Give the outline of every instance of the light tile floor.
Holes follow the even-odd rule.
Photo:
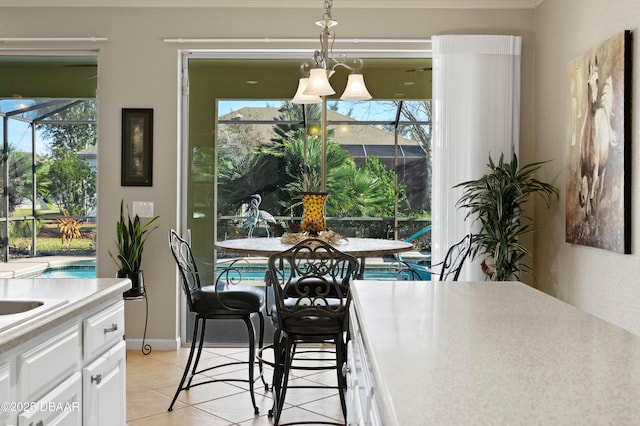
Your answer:
[[[274,424],[267,414],[272,405],[271,391],[266,391],[260,379],[255,384],[256,401],[260,411],[259,415],[254,416],[247,384],[219,382],[200,386],[181,393],[171,413],[167,410],[179,382],[188,357],[188,347],[175,351],[152,351],[148,356],[133,350],[127,351],[127,422],[129,426],[152,425],[156,426],[225,425],[241,426],[250,425],[257,426]],[[287,394],[285,407],[280,423],[304,422],[309,425],[317,422],[344,423],[337,389],[290,389]],[[236,360],[246,360],[248,356],[245,348],[208,348],[203,350],[201,366],[219,365]],[[297,370],[291,384],[304,385],[336,385],[335,371],[303,371]],[[219,368],[216,377],[247,378],[246,364]],[[270,383],[272,370],[265,368],[265,376]]]

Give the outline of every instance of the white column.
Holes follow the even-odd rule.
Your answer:
[[[478,178],[486,172],[489,155],[497,162],[502,152],[509,161],[514,150],[518,154],[519,138],[520,85],[520,64],[521,38],[516,36],[466,35],[432,36],[433,58],[433,153],[432,238],[432,258],[434,263],[442,261],[449,247],[475,229],[470,218],[465,221],[466,212],[456,209],[456,203],[462,193],[461,188],[452,188],[461,182]],[[459,280],[484,280],[478,260],[466,263]]]

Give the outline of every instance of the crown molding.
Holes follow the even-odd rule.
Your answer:
[[[260,0],[0,0],[0,7],[161,7],[184,8],[208,7],[215,8],[321,8],[322,4],[319,0],[274,0],[270,1]],[[367,8],[444,9],[534,9],[545,0],[339,0],[338,8]]]

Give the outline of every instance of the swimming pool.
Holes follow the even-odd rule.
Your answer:
[[[71,268],[63,267],[61,268],[49,268],[38,274],[30,276],[32,278],[68,278],[72,279],[91,278],[96,278],[96,272],[95,267],[75,268]]]
[[[96,278],[96,269],[95,262],[87,261],[85,262],[77,262],[57,267],[51,267],[39,272],[20,276],[20,277],[39,278],[64,278],[73,279]],[[399,279],[403,279],[399,274],[395,264],[389,264],[387,265],[377,265],[365,268],[364,279],[371,279],[388,280]],[[266,265],[257,265],[248,267],[241,268],[242,280],[251,281],[263,281],[265,276],[266,269]]]
[[[61,266],[50,267],[44,270],[35,273],[31,273],[18,276],[22,278],[26,277],[31,278],[66,278],[73,279],[96,278],[96,267],[95,260],[82,260],[60,265]]]
[[[403,279],[398,270],[398,265],[394,263],[387,263],[389,264],[367,265],[364,272],[364,279],[375,280],[388,280]],[[254,265],[241,265],[237,267],[237,272],[232,273],[228,278],[236,279],[239,275],[243,281],[264,281],[267,268],[267,264],[256,264]],[[219,267],[225,267],[226,266],[223,262]],[[218,273],[224,273],[220,268]]]

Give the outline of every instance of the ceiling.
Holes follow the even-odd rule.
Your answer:
[[[92,98],[96,96],[97,80],[97,56],[89,56],[71,55],[67,56],[53,55],[0,55],[0,73],[3,77],[0,81],[0,98],[32,98],[36,97],[59,98]]]
[[[22,56],[0,55],[0,73],[3,77],[0,81],[0,98],[72,98],[94,98],[97,86],[97,56]],[[211,81],[227,81],[224,87],[232,91],[228,93],[221,93],[222,88],[217,89],[218,96],[225,98],[240,97],[248,99],[255,98],[274,98],[273,93],[286,97],[285,93],[294,91],[300,74],[300,61],[293,59],[268,60],[264,59],[199,59],[190,62],[193,73]],[[431,58],[366,58],[363,73],[373,95],[381,99],[422,99],[431,95]],[[332,78],[332,84],[337,88],[345,86],[348,73],[340,68]]]
[[[322,6],[321,0],[184,0],[0,0],[0,7],[247,7],[256,8],[260,7],[267,8],[317,8]],[[541,4],[544,0],[339,0],[339,8],[416,8],[421,9],[438,8],[491,9],[501,8],[512,9],[532,9]]]
[[[203,85],[201,90],[208,86],[217,98],[237,99],[274,99],[289,98],[293,96],[300,76],[299,61],[290,60],[215,59],[194,59],[189,62],[190,81]],[[430,98],[432,82],[431,58],[393,58],[379,59],[366,58],[362,72],[368,88],[374,98],[381,100],[405,99],[409,100]],[[332,99],[338,98],[345,88],[349,71],[339,67],[331,78],[331,84],[339,94],[328,97]]]

